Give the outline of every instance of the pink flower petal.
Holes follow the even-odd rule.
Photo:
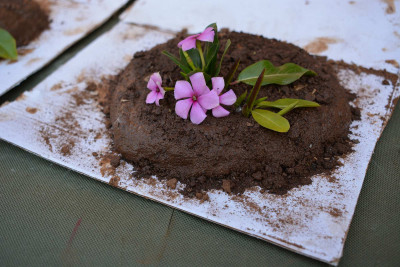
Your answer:
[[[212,109],[212,113],[214,117],[223,117],[228,116],[230,112],[223,108],[224,107],[219,106],[217,107]]]
[[[192,106],[193,102],[194,101],[190,98],[188,99],[177,101],[175,108],[175,113],[179,116],[184,119],[187,119],[190,108]]]
[[[156,82],[158,81],[158,78],[160,79],[160,86],[161,84],[161,77],[159,73],[153,73],[150,77],[147,85],[147,88],[153,91],[156,91],[158,87]],[[158,74],[159,78],[158,76],[157,78],[157,74]]]
[[[190,113],[190,119],[192,123],[196,124],[200,124],[207,116],[204,111],[203,109],[198,102],[194,102]]]
[[[219,96],[219,100],[220,104],[227,105],[232,105],[236,102],[237,98],[235,94],[232,89],[227,92]]]
[[[213,28],[211,27],[207,27],[197,38],[197,40],[203,41],[212,42],[214,41],[214,37],[215,33]]]
[[[210,92],[210,90],[207,86],[205,80],[204,75],[202,72],[198,72],[189,77],[192,84],[193,90],[195,92],[196,96],[200,96],[209,92]]]
[[[197,101],[201,106],[202,107],[208,110],[217,107],[219,104],[219,98],[215,91],[209,91],[211,92],[202,95],[197,98]]]
[[[147,95],[146,102],[147,104],[151,104],[155,102],[156,101],[157,93],[158,92],[152,91]]]
[[[156,96],[156,98],[155,102],[158,107],[159,105],[159,100],[164,98],[164,95],[160,92],[158,92]]]
[[[196,39],[199,35],[200,34],[196,34],[188,37],[178,43],[178,47],[181,48],[182,48],[183,51],[186,51],[192,49],[196,47]]]
[[[215,90],[218,95],[221,93],[224,88],[225,84],[224,83],[224,78],[220,77],[214,77],[210,80],[212,80],[212,84],[213,90]]]
[[[175,99],[178,100],[184,98],[190,98],[192,97],[194,93],[192,87],[188,81],[177,81],[175,85],[174,94]]]

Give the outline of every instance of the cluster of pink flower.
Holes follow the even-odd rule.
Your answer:
[[[225,93],[221,94],[225,86],[224,77],[211,77],[212,87],[211,91],[206,84],[205,78],[203,72],[197,72],[189,77],[190,83],[184,80],[176,82],[174,90],[174,96],[177,101],[175,108],[176,114],[182,118],[187,119],[190,111],[190,119],[193,124],[200,124],[207,116],[206,114],[207,110],[212,110],[213,117],[223,117],[229,115],[229,111],[228,111],[220,105],[233,105],[236,101],[237,98],[233,90],[229,90]],[[159,106],[159,100],[164,98],[165,92],[166,92],[162,86],[162,79],[159,73],[153,73],[150,78],[147,87],[151,92],[147,95],[146,103],[150,104],[155,103]],[[215,33],[212,27],[207,27],[202,33],[190,36],[179,42],[178,47],[185,51],[192,49],[196,47],[196,41],[213,42]]]

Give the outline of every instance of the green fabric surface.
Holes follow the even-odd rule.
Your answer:
[[[49,162],[5,142],[0,141],[0,266],[125,266],[129,265],[166,266],[319,266],[324,264],[270,244],[173,209],[104,184]],[[400,108],[397,107],[391,120],[379,141],[369,167],[345,247],[340,266],[397,266],[400,261],[400,196],[398,192],[400,183]],[[80,218],[81,222],[73,239],[69,243],[74,227]]]

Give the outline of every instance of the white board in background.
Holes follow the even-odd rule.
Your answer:
[[[23,48],[30,52],[24,55],[19,55],[18,60],[14,62],[6,60],[0,61],[0,95],[2,95],[32,74],[47,64],[80,39],[88,34],[105,21],[129,0],[36,0],[37,2],[45,4],[50,10],[49,16],[50,22],[49,28],[45,31],[35,40]]]
[[[138,0],[130,10],[121,17],[124,21],[142,25],[151,25],[165,30],[180,31],[186,27],[190,33],[196,33],[202,31],[209,23],[217,22],[219,28],[228,28],[232,30],[262,35],[269,38],[274,38],[292,43],[307,49],[309,52],[327,56],[335,60],[343,60],[349,63],[354,63],[368,68],[385,69],[393,73],[397,73],[399,69],[395,62],[385,60],[396,60],[400,65],[400,1],[360,0],[349,1],[327,0],[251,0],[243,1],[221,0],[197,0],[193,1],[175,0],[164,1],[152,0]]]
[[[104,154],[109,152],[111,141],[107,135],[104,123],[104,116],[96,102],[89,100],[78,106],[72,94],[83,92],[88,81],[95,81],[104,75],[115,74],[129,62],[135,52],[148,49],[171,38],[172,34],[158,31],[121,22],[110,31],[97,39],[38,85],[31,91],[25,93],[19,100],[3,105],[0,109],[0,138],[44,158],[108,184],[114,175],[119,177],[118,186],[125,190],[154,200],[210,221],[278,245],[307,256],[332,264],[337,265],[342,254],[343,247],[371,155],[383,128],[390,116],[393,104],[390,100],[399,95],[399,88],[392,85],[382,85],[382,78],[374,75],[361,74],[357,75],[350,71],[341,72],[340,78],[352,92],[362,91],[356,101],[361,109],[362,120],[352,123],[352,137],[359,140],[354,152],[341,161],[345,164],[334,173],[335,182],[330,182],[328,178],[319,176],[313,177],[313,184],[294,189],[284,196],[278,196],[249,190],[241,197],[228,195],[220,190],[213,190],[208,193],[210,200],[203,203],[196,199],[185,199],[175,190],[168,189],[164,182],[150,182],[131,178],[133,166],[127,163],[119,165],[115,174],[109,173],[100,165],[101,159],[94,157],[92,153]],[[69,155],[63,155],[62,146],[72,140],[74,144]],[[66,127],[63,117],[69,114],[73,129]],[[43,130],[50,138],[46,141],[43,136]],[[183,186],[178,183],[178,189]]]

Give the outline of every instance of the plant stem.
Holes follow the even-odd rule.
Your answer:
[[[204,71],[205,66],[206,66],[203,53],[200,41],[196,40],[196,46],[199,52],[200,57],[202,64],[202,70]]]
[[[243,106],[242,112],[244,116],[249,117],[250,114],[254,106],[254,103],[258,94],[260,90],[263,78],[265,71],[265,69],[263,69],[250,93],[247,103]]]
[[[186,51],[183,51],[184,57],[185,55],[186,60],[191,68],[193,69],[191,70],[195,70],[196,68],[194,65],[192,60]]]
[[[164,87],[162,88],[166,91],[173,91],[174,89],[174,87]]]

